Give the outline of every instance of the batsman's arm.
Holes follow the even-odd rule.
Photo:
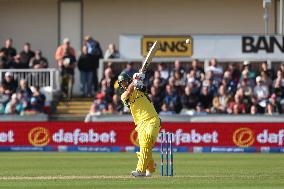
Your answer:
[[[134,89],[134,82],[132,82],[128,87],[127,89],[123,94],[124,99],[127,99],[125,100],[129,99],[130,96]]]

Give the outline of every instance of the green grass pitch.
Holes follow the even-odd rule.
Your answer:
[[[131,170],[134,170],[137,161],[135,153],[36,153],[32,152],[28,153],[14,152],[11,153],[0,153],[0,188],[10,189],[25,188],[33,189],[37,188],[46,189],[62,189],[117,188],[127,188],[131,189],[148,188],[159,188],[163,189],[168,188],[188,188],[241,189],[277,188],[284,189],[284,154],[200,154],[176,153],[174,157],[174,177],[159,177],[159,167],[153,177],[149,178],[133,178],[129,176]],[[155,152],[154,156],[156,161],[159,162],[159,154]]]

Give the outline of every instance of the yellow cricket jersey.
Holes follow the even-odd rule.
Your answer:
[[[153,104],[150,100],[146,95],[145,93],[140,91],[136,89],[135,88],[128,99],[125,98],[125,94],[124,92],[121,96],[121,99],[126,106],[127,104],[129,108],[130,108],[133,119],[136,126],[135,130],[137,131],[141,128],[138,128],[143,124],[139,124],[142,123],[144,121],[154,117],[158,115],[155,109]]]

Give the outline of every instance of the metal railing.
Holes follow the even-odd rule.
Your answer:
[[[6,72],[11,72],[15,79],[19,81],[22,79],[26,80],[29,86],[49,87],[54,91],[55,90],[59,90],[60,88],[60,77],[59,70],[54,68],[49,68],[47,69],[0,69],[0,81],[2,82]]]

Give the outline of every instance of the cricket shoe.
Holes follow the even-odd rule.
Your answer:
[[[151,177],[152,175],[152,174],[147,168],[146,170],[146,177]],[[157,165],[156,161],[155,163],[154,161],[154,167],[156,170]]]
[[[137,171],[132,171],[131,174],[132,176],[137,177],[145,177],[146,175],[146,174],[142,172],[135,170]]]

